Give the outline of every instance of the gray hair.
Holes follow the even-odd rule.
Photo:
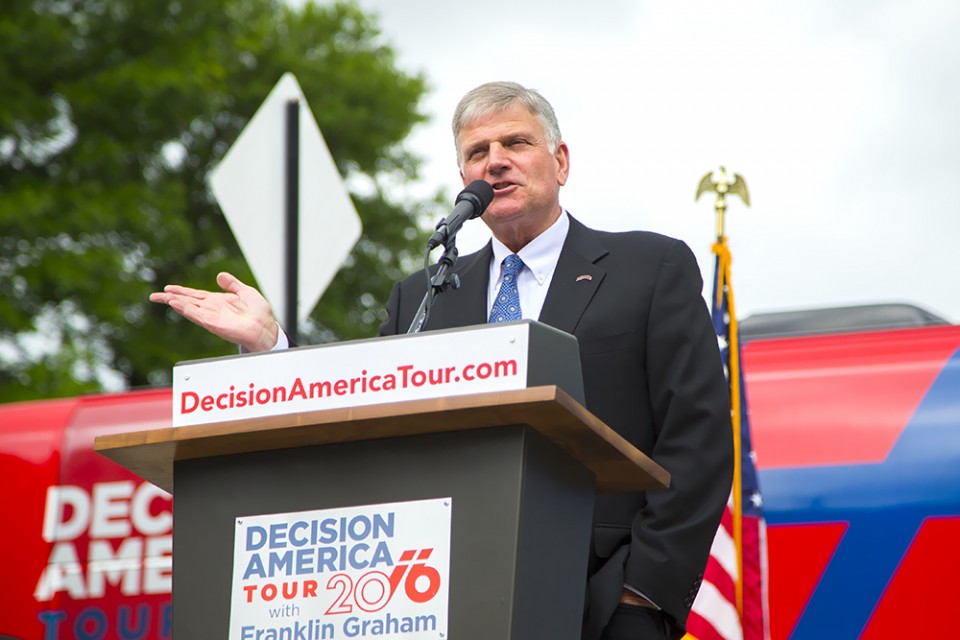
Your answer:
[[[514,82],[492,82],[481,85],[467,93],[459,102],[453,116],[452,126],[458,164],[462,169],[463,161],[460,145],[460,134],[470,122],[495,112],[504,110],[516,103],[520,103],[539,119],[545,131],[549,152],[554,153],[561,141],[561,134],[555,113],[549,102],[535,90],[526,88]]]

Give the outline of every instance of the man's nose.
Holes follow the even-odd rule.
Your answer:
[[[492,143],[489,148],[487,162],[487,170],[492,173],[498,173],[509,167],[510,163],[509,155],[505,147],[499,143]]]

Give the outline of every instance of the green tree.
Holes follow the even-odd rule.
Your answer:
[[[216,272],[227,269],[248,282],[255,282],[207,186],[207,177],[284,71],[295,73],[342,174],[363,188],[353,197],[364,224],[364,235],[315,312],[304,341],[354,338],[374,334],[391,281],[419,265],[423,234],[418,220],[435,218],[437,199],[399,208],[384,197],[384,182],[415,179],[419,161],[401,146],[413,126],[425,119],[418,107],[425,90],[425,78],[398,69],[392,49],[383,43],[375,20],[348,2],[295,8],[270,0],[6,0],[0,10],[0,251],[0,401],[69,395],[103,388],[105,370],[128,386],[166,383],[174,361],[232,353],[232,347],[147,300],[148,293],[170,281],[211,289]]]

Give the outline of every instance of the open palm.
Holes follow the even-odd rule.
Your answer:
[[[220,337],[253,352],[270,350],[276,343],[279,330],[272,309],[260,292],[242,282],[230,273],[222,272],[217,275],[217,283],[224,292],[213,292],[176,285],[167,285],[162,292],[150,294],[150,301],[166,304],[182,316]]]

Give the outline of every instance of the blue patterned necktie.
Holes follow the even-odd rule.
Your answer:
[[[515,253],[505,257],[502,263],[502,270],[503,276],[502,283],[491,310],[488,322],[493,323],[505,322],[522,319],[517,281],[518,276],[524,266],[523,262]]]

